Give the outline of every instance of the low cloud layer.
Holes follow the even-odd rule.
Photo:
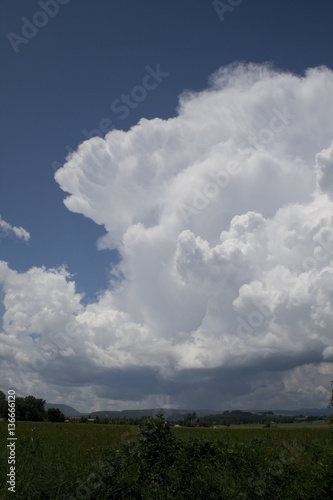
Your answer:
[[[117,408],[153,406],[231,408],[272,408],[327,405],[333,366],[333,73],[326,68],[311,69],[302,77],[276,71],[267,66],[237,64],[221,69],[211,77],[208,89],[199,93],[186,91],[180,98],[178,115],[168,120],[142,120],[128,132],[113,130],[103,139],[98,137],[85,141],[54,176],[61,189],[68,194],[64,205],[105,227],[105,235],[97,242],[100,249],[118,248],[122,258],[109,277],[110,286],[95,303],[84,306],[68,271],[35,268],[21,274],[1,263],[0,274],[6,306],[1,337],[4,379],[28,392],[84,409]],[[22,377],[17,380],[17,365]]]

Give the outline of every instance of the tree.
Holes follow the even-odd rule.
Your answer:
[[[26,420],[26,405],[25,398],[21,397],[16,397],[15,402],[16,420],[21,421]]]
[[[47,412],[47,416],[50,422],[64,422],[65,420],[65,415],[57,408],[49,408]]]
[[[173,465],[180,448],[180,444],[172,434],[168,423],[162,414],[158,414],[156,418],[150,418],[145,422],[141,428],[139,438],[137,442],[137,448],[130,446],[133,450],[134,462],[138,464],[139,479],[139,483],[148,485],[152,483],[159,482],[165,483],[167,480],[167,469]]]
[[[185,416],[183,425],[189,427],[193,427],[197,425],[197,423],[196,412],[191,412],[193,413],[189,413]]]
[[[20,397],[16,397],[15,403],[16,403],[16,420],[35,421],[42,421],[46,419],[46,412],[44,408],[45,400],[42,399],[38,399],[30,395],[24,398]]]
[[[33,396],[28,396],[25,398],[26,406],[26,416],[25,420],[30,421],[41,421],[46,419],[46,412],[44,408],[44,405],[46,401],[42,399],[38,399]]]
[[[7,418],[7,404],[6,397],[3,391],[0,391],[0,418]]]

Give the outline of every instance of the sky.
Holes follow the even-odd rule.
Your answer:
[[[0,389],[73,406],[80,411],[133,409],[137,408],[284,409],[328,406],[333,368],[333,37],[331,26],[333,7],[331,0],[260,0],[192,1],[20,0],[2,3],[0,21],[1,38],[0,297]]]

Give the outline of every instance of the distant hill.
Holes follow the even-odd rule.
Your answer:
[[[165,409],[161,408],[128,410],[111,411],[101,410],[93,412],[81,413],[75,409],[65,404],[49,403],[45,403],[44,407],[46,411],[50,408],[58,408],[66,417],[79,416],[90,416],[95,419],[97,415],[100,418],[140,418],[144,416],[155,417],[160,413],[164,415],[166,419],[181,419],[189,413],[196,412],[198,418],[208,415],[218,414],[222,411],[212,410],[203,410],[181,409]]]
[[[167,420],[176,420],[184,418],[187,414],[195,412],[197,417],[202,418],[211,415],[223,414],[223,410],[198,409],[199,410],[187,409],[165,409],[161,408],[113,411],[104,411],[102,410],[93,412],[83,413],[78,412],[77,410],[65,404],[45,403],[44,407],[46,411],[50,408],[57,408],[67,417],[78,416],[82,416],[94,418],[98,417],[101,418],[140,418],[144,416],[155,417],[161,412]],[[290,410],[247,410],[253,413],[263,413],[269,411],[273,411],[274,414],[279,415],[293,416],[296,415],[321,416],[327,416],[333,414],[333,408],[300,408],[302,409]]]
[[[144,416],[155,417],[159,414],[163,414],[167,420],[174,420],[181,419],[189,413],[196,412],[197,417],[203,417],[203,416],[221,413],[220,411],[210,410],[200,410],[178,409],[170,409],[156,408],[154,409],[133,410],[111,411],[98,411],[90,413],[91,417],[95,418],[98,414],[99,418],[140,418]]]
[[[46,403],[45,402],[44,407],[46,411],[50,408],[57,408],[66,416],[64,417],[80,416],[84,416],[85,414],[79,412],[75,409],[69,406],[64,404],[52,403]]]
[[[299,408],[301,409],[291,410],[274,410],[274,413],[278,415],[283,415],[292,416],[297,415],[318,416],[328,416],[332,414],[333,414],[333,408]]]

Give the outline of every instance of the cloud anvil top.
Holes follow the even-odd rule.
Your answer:
[[[332,369],[333,355],[332,331],[333,317],[333,72],[325,67],[311,68],[301,77],[260,64],[235,64],[220,69],[210,77],[210,87],[200,92],[185,92],[180,96],[178,115],[169,119],[142,119],[128,131],[112,129],[103,137],[90,137],[67,157],[65,164],[55,172],[55,180],[67,196],[64,202],[69,211],[83,215],[106,230],[98,242],[99,249],[118,249],[120,261],[113,269],[108,286],[94,302],[85,305],[68,270],[34,267],[21,274],[0,261],[0,278],[5,296],[5,312],[1,340],[6,356],[3,368],[8,375],[18,363],[22,379],[28,379],[32,394],[36,385],[45,387],[56,379],[58,387],[72,386],[71,391],[86,391],[86,398],[107,398],[116,404],[150,406],[163,394],[170,404],[213,407],[222,398],[226,407],[236,399],[243,406],[276,408],[294,406],[295,393],[300,407],[325,405],[330,393],[325,385]],[[124,115],[169,75],[158,67],[147,66],[142,84],[114,102],[114,112],[123,108]],[[13,228],[0,219],[0,226],[24,239],[28,238],[26,230]]]

